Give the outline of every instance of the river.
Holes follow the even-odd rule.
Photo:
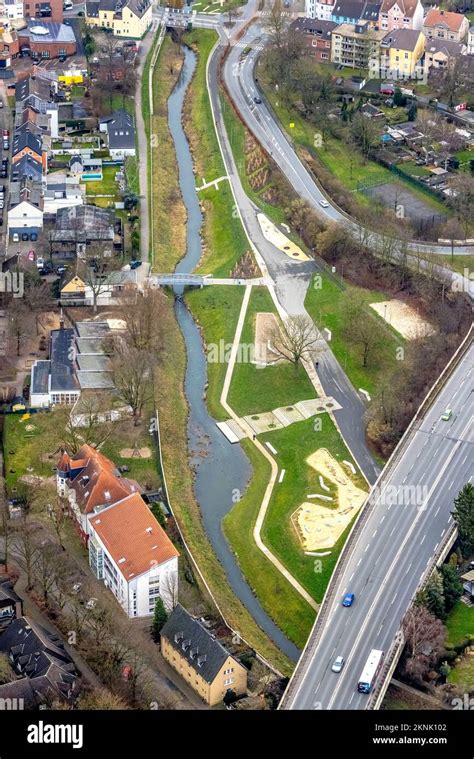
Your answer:
[[[248,458],[239,444],[231,444],[219,430],[213,418],[209,415],[205,398],[205,391],[207,380],[207,362],[200,332],[190,312],[181,298],[177,298],[175,308],[176,316],[185,341],[187,356],[185,391],[189,406],[188,437],[190,462],[196,473],[194,491],[201,510],[204,527],[214,550],[224,569],[230,586],[235,594],[243,603],[258,624],[282,651],[293,660],[297,660],[300,652],[296,646],[288,640],[263,609],[244,577],[224,535],[222,527],[222,519],[233,506],[233,497],[237,492],[244,493],[250,479],[252,471]],[[203,220],[196,191],[191,152],[182,125],[182,112],[185,95],[196,65],[196,54],[184,46],[184,65],[176,85],[168,100],[168,124],[174,141],[179,171],[180,188],[187,212],[187,245],[186,254],[176,267],[176,272],[191,273],[199,261],[202,253],[200,231]]]

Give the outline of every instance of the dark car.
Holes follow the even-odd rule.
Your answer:
[[[142,265],[142,261],[140,260],[134,260],[130,261],[130,268],[133,270],[138,268]]]
[[[254,102],[257,104],[261,104],[262,102],[261,98],[257,96],[254,97]]]
[[[30,235],[31,242],[32,241],[37,241],[38,237],[38,234],[34,232]]]
[[[28,241],[29,239],[29,234],[25,232],[21,235],[22,242],[23,241]]]

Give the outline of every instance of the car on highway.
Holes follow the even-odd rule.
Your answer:
[[[255,103],[257,104],[261,104],[262,102],[261,98],[257,96],[256,96],[253,98]]]
[[[319,205],[324,208],[328,208],[330,204],[325,200],[323,199],[319,201]]]
[[[344,595],[342,602],[343,607],[351,607],[355,599],[355,594],[350,592],[349,592]]]
[[[441,416],[441,420],[444,421],[449,421],[452,415],[452,409],[448,408],[447,408],[443,414]]]
[[[345,659],[341,656],[337,656],[333,663],[331,668],[332,672],[336,673],[340,673],[344,665]]]

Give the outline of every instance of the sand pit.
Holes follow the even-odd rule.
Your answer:
[[[327,450],[322,448],[313,453],[306,459],[307,463],[317,471],[318,475],[322,476],[334,496],[334,487],[337,494],[337,508],[332,508],[317,502],[304,502],[292,516],[292,520],[296,527],[305,551],[311,551],[330,548],[335,544],[367,497],[367,493],[356,486],[341,465]]]
[[[120,456],[123,458],[142,458],[147,459],[151,457],[152,453],[150,447],[144,447],[140,448],[135,448],[137,449],[127,448],[120,450]]]
[[[271,334],[278,326],[278,321],[274,313],[260,312],[256,314],[255,341],[255,355],[254,359],[256,364],[264,365],[273,364],[284,361],[282,357],[271,348]]]
[[[406,339],[412,340],[434,334],[435,330],[429,322],[420,317],[417,311],[402,301],[397,299],[369,304],[373,309],[386,321]]]

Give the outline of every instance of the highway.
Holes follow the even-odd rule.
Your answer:
[[[415,422],[399,456],[377,484],[369,501],[374,504],[357,538],[341,557],[340,572],[333,582],[329,601],[324,612],[324,623],[315,641],[311,635],[307,645],[312,655],[297,667],[282,709],[366,709],[369,696],[357,693],[357,683],[371,648],[388,651],[415,592],[428,570],[428,566],[452,523],[453,499],[465,484],[474,479],[474,344],[470,347],[445,383],[424,417]],[[331,665],[338,654],[347,661],[340,675],[331,672]],[[355,602],[351,608],[342,608],[341,601],[345,592],[355,592]],[[454,411],[448,423],[439,418],[448,406]]]

